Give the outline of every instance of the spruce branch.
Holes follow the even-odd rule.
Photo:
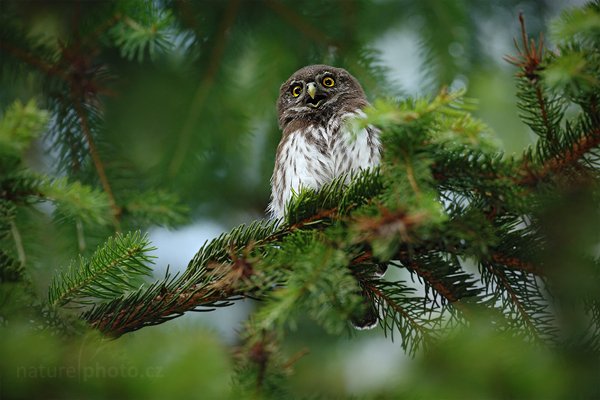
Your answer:
[[[563,172],[567,166],[571,166],[579,161],[592,150],[597,149],[600,145],[600,127],[596,127],[583,135],[575,141],[569,144],[567,148],[559,154],[549,159],[536,168],[532,169],[527,161],[523,163],[522,177],[518,182],[523,185],[531,185],[543,180],[555,173]]]
[[[18,46],[14,45],[3,38],[0,42],[0,49],[4,52],[8,53],[17,59],[25,63],[50,76],[59,78],[67,82],[68,78],[58,66],[48,62],[42,57],[24,50]]]
[[[505,60],[521,69],[516,75],[521,78],[518,95],[520,99],[518,106],[523,112],[522,116],[525,122],[531,127],[533,131],[546,141],[551,148],[557,145],[560,135],[560,122],[564,113],[564,100],[558,96],[549,97],[545,92],[543,80],[541,79],[540,74],[544,67],[544,49],[543,36],[540,36],[538,43],[528,37],[522,12],[519,16],[521,28],[521,46],[515,41],[517,56],[506,56]]]
[[[539,276],[543,276],[543,272],[540,267],[529,262],[513,256],[509,256],[505,254],[497,253],[491,254],[491,257],[493,262],[497,264],[503,265],[510,268],[520,270],[527,273],[533,274]]]
[[[0,123],[0,148],[9,149],[16,152],[24,151],[30,145],[33,140],[37,138],[47,124],[49,116],[47,111],[41,110],[37,107],[35,100],[28,101],[24,106],[18,99],[5,111]]]
[[[380,322],[385,334],[389,334],[393,340],[396,329],[400,334],[401,347],[412,356],[420,348],[427,348],[437,336],[436,330],[441,327],[441,319],[431,314],[423,315],[423,299],[414,295],[414,289],[406,287],[404,282],[371,281],[363,283],[364,287],[373,295],[380,317]]]
[[[286,271],[280,286],[269,292],[265,304],[257,314],[255,320],[258,328],[280,330],[287,325],[295,326],[295,317],[298,311],[304,311],[330,333],[339,333],[346,327],[348,319],[358,305],[359,285],[348,267],[352,259],[356,257],[357,248],[344,248],[342,243],[336,245],[336,240],[319,230],[295,231],[280,243],[280,249],[271,251],[266,257],[264,267],[266,272],[275,268]],[[313,260],[320,260],[316,264]]]
[[[108,180],[103,163],[96,147],[95,141],[92,135],[86,114],[85,113],[82,104],[80,104],[76,94],[78,90],[73,87],[73,90],[75,109],[81,125],[81,130],[83,133],[87,143],[90,155],[103,188],[108,197],[110,206],[112,211],[112,218],[116,231],[120,231],[120,221],[121,209],[117,204],[112,188]]]
[[[205,244],[190,262],[185,272],[179,276],[171,276],[168,272],[164,278],[146,288],[142,287],[136,291],[107,303],[98,305],[81,316],[93,326],[108,335],[117,336],[150,325],[156,325],[177,317],[188,311],[204,311],[231,305],[233,300],[240,298],[243,294],[270,290],[273,285],[263,284],[252,285],[247,264],[239,261],[231,263],[231,254],[237,254],[250,243],[255,249],[283,233],[277,231],[277,222],[257,222],[247,226],[241,226]]]
[[[442,300],[442,304],[448,303],[452,304],[460,300],[464,301],[469,299],[478,295],[481,289],[474,286],[475,282],[472,276],[464,272],[452,262],[444,260],[437,256],[431,255],[422,260],[411,260],[405,265],[409,271],[416,273],[426,284],[426,293],[432,288],[435,292],[433,300],[435,302],[437,295]]]
[[[494,291],[500,302],[501,308],[505,310],[504,314],[510,324],[519,331],[523,332],[533,340],[554,340],[556,333],[555,318],[549,310],[548,300],[541,292],[535,276],[521,271],[511,271],[505,269],[500,265],[482,261],[481,266],[482,279],[488,290]]]
[[[148,264],[153,258],[146,253],[154,249],[150,244],[147,237],[138,232],[134,232],[123,235],[118,234],[106,242],[102,247],[98,248],[88,260],[81,258],[77,264],[72,264],[66,272],[61,273],[55,277],[49,289],[49,303],[54,306],[65,305],[69,303],[81,306],[93,304],[100,299],[109,300],[137,288],[141,277],[150,275],[151,269]]]
[[[341,44],[335,41],[320,29],[312,24],[299,14],[294,9],[287,6],[282,2],[278,0],[267,0],[267,5],[289,23],[304,35],[317,43],[326,43],[330,46],[340,48]]]
[[[294,286],[289,279],[297,276],[287,271],[299,269],[292,260],[304,258],[307,248],[303,246],[297,256],[291,257],[289,245],[302,238],[301,232],[324,232],[325,237],[345,226],[352,227],[352,256],[343,264],[366,270],[391,260],[394,253],[373,253],[367,248],[379,240],[407,242],[401,246],[406,258],[414,250],[430,248],[439,238],[421,236],[417,228],[430,229],[444,220],[434,216],[439,212],[435,195],[430,188],[430,164],[417,159],[414,165],[414,178],[423,188],[420,195],[412,191],[418,206],[410,205],[409,212],[396,208],[385,208],[380,201],[390,196],[395,197],[398,190],[390,176],[396,176],[397,168],[404,169],[396,164],[385,165],[383,171],[366,171],[353,177],[341,177],[318,191],[305,190],[298,194],[288,206],[286,220],[282,226],[277,222],[237,228],[205,245],[190,262],[185,272],[178,278],[167,277],[149,288],[98,306],[83,315],[92,325],[111,335],[117,335],[146,326],[164,322],[187,311],[202,310],[227,305],[241,296],[255,296],[271,298],[262,313],[265,321],[275,321],[288,315],[291,306],[304,303],[304,283]],[[419,270],[426,285],[442,298],[444,303],[457,304],[457,300],[472,297],[478,292],[470,276],[455,268],[452,272],[446,271],[447,265],[441,260],[435,263],[429,258]],[[422,134],[422,128],[418,126],[421,119],[433,124],[432,112],[453,115],[460,112],[453,104],[458,104],[457,96],[440,95],[433,106],[422,101],[414,106],[419,108],[418,118],[407,122],[416,125],[418,134]],[[282,290],[273,298],[273,284],[285,286],[297,295],[284,296]],[[244,268],[240,268],[239,259],[247,261],[248,257],[259,257],[264,262],[252,263],[243,262]],[[307,310],[317,310],[316,306],[306,302]],[[310,240],[305,246],[313,246],[321,241]],[[364,282],[366,274],[358,273],[357,278]],[[303,282],[326,282],[323,278]],[[317,292],[323,295],[328,289],[324,287]],[[333,301],[342,305],[348,299]],[[396,119],[396,111],[387,114]],[[284,260],[278,258],[277,254],[286,255]],[[332,324],[334,319],[322,318]],[[372,216],[383,213],[381,219]],[[404,136],[409,141],[414,136]],[[388,204],[398,204],[396,199]],[[335,269],[344,272],[341,266]],[[411,114],[407,107],[406,115]],[[297,299],[290,303],[289,298]]]
[[[0,249],[0,283],[11,282],[19,282],[23,280],[25,275],[25,271],[24,264],[20,261],[15,259],[4,251]]]
[[[533,82],[537,82],[539,79],[539,69],[543,59],[544,51],[543,36],[541,35],[537,45],[533,37],[531,40],[528,36],[525,24],[525,20],[523,14],[519,12],[519,21],[521,29],[521,47],[515,37],[514,42],[515,47],[517,50],[517,55],[513,56],[509,55],[505,56],[505,60],[521,69],[517,76],[522,76]]]
[[[116,45],[120,47],[121,56],[130,60],[137,58],[137,62],[143,62],[146,51],[152,60],[156,59],[158,52],[163,52],[167,50],[173,45],[170,37],[173,24],[173,17],[170,11],[158,7],[153,3],[147,3],[140,7],[140,4],[132,6],[127,4],[120,5],[124,9],[117,13],[102,26],[98,27],[94,36],[110,28],[109,34],[113,39]]]
[[[169,167],[169,175],[174,176],[178,173],[185,159],[189,146],[195,122],[200,113],[216,79],[227,42],[228,37],[227,33],[235,21],[240,6],[241,0],[229,0],[227,8],[223,14],[211,53],[206,71],[195,93],[188,112],[188,115],[179,134],[178,144]]]
[[[317,227],[323,221],[311,219],[297,221],[292,225],[280,227],[280,221],[256,222],[247,227],[243,225],[205,244],[189,263],[185,272],[179,277],[166,276],[163,280],[128,295],[97,306],[82,315],[91,325],[110,335],[117,336],[147,326],[161,323],[181,315],[185,312],[207,310],[232,304],[231,301],[244,296],[259,296],[270,292],[275,284],[285,283],[280,275],[286,269],[269,267],[271,272],[258,274],[245,263],[246,258],[240,256],[249,245],[258,254],[266,255],[265,251],[270,251],[294,232]],[[376,175],[365,172],[356,178],[357,184],[351,184],[347,189],[337,180],[320,192],[308,191],[301,194],[298,202],[310,209],[353,193],[364,199],[364,188],[360,189],[366,180],[378,187]],[[351,203],[348,198],[347,203],[356,205],[356,199]]]
[[[537,201],[537,187],[523,181],[523,161],[506,158],[485,140],[463,140],[454,144],[451,135],[475,136],[486,128],[467,115],[470,105],[455,94],[443,92],[430,102],[419,100],[397,104],[383,103],[366,119],[382,128],[386,152],[380,169],[337,179],[318,191],[304,190],[294,196],[284,221],[259,222],[247,227],[241,226],[204,245],[180,276],[168,276],[152,285],[96,306],[82,315],[91,325],[112,336],[117,336],[143,327],[162,323],[190,311],[202,311],[230,305],[235,300],[245,297],[264,299],[265,303],[256,320],[257,328],[277,331],[295,321],[294,315],[300,307],[331,331],[339,331],[339,315],[350,315],[355,306],[351,298],[359,292],[352,289],[357,283],[376,304],[383,318],[381,323],[385,333],[400,329],[404,347],[412,352],[434,336],[429,329],[440,324],[446,314],[469,316],[469,304],[474,303],[507,310],[509,323],[536,339],[551,338],[553,315],[543,306],[547,300],[535,280],[543,272],[543,265],[534,264],[526,252],[515,250],[517,235],[538,250],[543,243],[538,233],[518,227],[531,204]],[[552,177],[590,154],[599,143],[583,141],[567,150],[569,142],[561,139],[553,154],[567,154],[566,159],[537,157],[535,167]],[[400,283],[373,281],[369,273],[387,264],[407,269],[425,285],[425,299],[410,296]],[[463,258],[474,258],[481,266],[481,283],[464,269]],[[344,295],[331,293],[331,278],[344,283]],[[342,259],[332,256],[341,250],[349,256]],[[313,265],[315,258],[321,261],[317,268]],[[430,326],[425,320],[434,316]],[[352,284],[348,277],[359,281]]]
[[[109,224],[111,218],[109,200],[105,192],[91,188],[90,186],[82,185],[79,181],[69,182],[67,178],[51,179],[42,179],[39,188],[40,198],[53,202],[57,207],[57,215],[62,218],[69,218],[82,222],[101,225]]]

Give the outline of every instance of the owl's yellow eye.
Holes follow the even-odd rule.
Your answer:
[[[302,90],[302,86],[300,85],[295,85],[294,87],[293,85],[291,92],[294,97],[297,97],[301,94]]]
[[[335,84],[335,82],[333,78],[329,77],[325,77],[324,79],[323,77],[322,84],[326,87],[333,87]]]

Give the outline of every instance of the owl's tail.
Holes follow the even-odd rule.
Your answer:
[[[365,330],[372,329],[378,325],[379,319],[378,312],[373,299],[372,299],[363,292],[363,297],[362,295],[363,302],[363,306],[356,315],[351,318],[351,321],[354,327],[359,330]]]
[[[373,329],[379,323],[379,313],[371,293],[369,292],[363,287],[361,290],[362,306],[351,318],[351,322],[355,328],[360,330]],[[371,278],[379,279],[383,277],[388,267],[386,263],[380,263],[375,265],[375,270],[371,272],[372,274]],[[360,286],[360,279],[359,284]]]

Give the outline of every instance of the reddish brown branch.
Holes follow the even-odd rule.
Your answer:
[[[539,336],[536,328],[531,319],[510,283],[503,272],[495,268],[493,268],[491,264],[487,263],[482,263],[491,274],[497,277],[499,282],[510,297],[512,301],[512,303],[516,305],[517,309],[523,320],[535,338]]]
[[[209,263],[206,268],[207,279],[212,282],[199,289],[196,285],[185,291],[163,292],[151,300],[150,304],[139,304],[132,309],[122,310],[117,314],[107,314],[98,320],[90,321],[91,325],[103,332],[116,337],[128,332],[133,331],[157,321],[163,321],[174,315],[181,315],[200,306],[226,301],[232,297],[244,295],[244,288],[253,286],[249,281],[254,272],[252,264],[254,260],[248,257],[250,252],[254,245],[251,243],[246,246],[242,255],[230,252],[231,263]]]
[[[505,60],[521,69],[517,76],[526,78],[534,88],[537,102],[540,112],[543,125],[546,131],[546,139],[556,143],[557,139],[554,128],[549,118],[547,102],[544,97],[542,84],[541,86],[540,79],[539,73],[542,68],[541,64],[544,56],[544,44],[543,35],[541,33],[537,44],[534,39],[528,38],[524,18],[521,12],[519,18],[521,29],[521,33],[522,49],[515,39],[515,46],[517,50],[517,55],[513,56],[505,56]]]
[[[481,179],[490,180],[506,180],[523,187],[524,194],[534,185],[538,182],[545,179],[552,173],[559,172],[564,168],[577,162],[587,153],[600,145],[600,127],[587,134],[574,143],[570,149],[545,161],[541,166],[531,166],[528,159],[523,159],[519,168],[514,174],[506,175],[484,172],[479,175]],[[438,182],[443,182],[452,177],[456,177],[456,174],[452,174],[435,167],[435,164],[432,168],[432,172],[434,179]]]
[[[534,39],[529,39],[527,33],[524,18],[522,13],[519,14],[519,19],[521,27],[521,33],[522,49],[519,45],[515,38],[514,43],[517,50],[517,56],[506,55],[504,59],[522,70],[516,75],[523,76],[533,82],[537,82],[539,80],[539,76],[538,72],[543,58],[544,47],[543,40],[543,35],[540,35],[539,42],[537,45]]]
[[[96,320],[89,321],[91,326],[112,337],[118,337],[128,332],[134,331],[155,322],[164,320],[170,316],[176,315],[180,315],[202,304],[209,304],[227,299],[235,294],[232,288],[227,291],[216,291],[211,287],[200,290],[193,289],[188,292],[161,294],[148,303],[137,305],[134,309],[122,310],[116,315],[112,314],[107,314]],[[138,315],[143,311],[142,316]],[[170,306],[165,307],[166,303]]]
[[[337,213],[338,209],[336,207],[331,209],[327,209],[321,210],[316,214],[298,222],[290,226],[290,231],[302,228],[315,222],[325,219],[332,218]]]
[[[367,240],[374,237],[389,237],[398,233],[404,241],[409,241],[408,231],[426,219],[426,213],[421,213],[409,214],[403,210],[390,211],[390,210],[381,206],[379,208],[381,216],[373,218],[369,217],[362,217],[356,218],[355,223],[356,228],[363,234],[363,240]]]
[[[306,355],[310,353],[309,349],[307,348],[303,348],[290,357],[282,366],[284,370],[291,368],[296,362]]]
[[[101,184],[108,197],[112,212],[113,222],[117,231],[120,231],[120,223],[121,209],[117,204],[110,184],[107,177],[104,166],[99,154],[89,126],[88,120],[83,108],[78,99],[73,96],[74,103],[76,112],[80,121],[81,127],[88,145],[89,151],[96,170],[98,174]]]
[[[552,173],[560,170],[569,165],[573,164],[579,160],[588,152],[592,149],[600,145],[600,128],[593,130],[590,135],[585,135],[575,142],[569,150],[548,160],[540,167],[536,170],[532,170],[526,163],[523,164],[521,177],[516,183],[523,185],[530,186],[545,178]]]
[[[539,268],[531,263],[527,262],[516,257],[508,256],[498,253],[492,254],[492,260],[496,263],[503,265],[510,268],[541,276],[542,272]]]
[[[3,39],[0,43],[0,49],[4,49],[18,59],[36,68],[49,75],[55,76],[60,78],[64,80],[68,80],[68,78],[56,65],[52,65],[47,63],[42,59],[34,56],[24,51],[9,44]]]
[[[453,293],[451,288],[447,287],[444,283],[435,277],[431,272],[426,269],[422,268],[416,263],[410,261],[409,265],[412,270],[419,276],[424,279],[427,283],[450,303],[454,303],[460,299]]]

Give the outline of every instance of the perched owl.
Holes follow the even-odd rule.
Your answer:
[[[285,207],[294,192],[298,193],[303,187],[317,189],[341,175],[350,173],[378,165],[380,158],[380,143],[377,130],[371,126],[359,132],[350,132],[345,122],[349,117],[364,116],[362,109],[368,105],[363,89],[357,80],[344,69],[323,65],[311,65],[296,71],[281,87],[277,104],[279,125],[283,132],[277,151],[274,171],[271,180],[272,193],[269,211],[273,218],[284,217]],[[365,312],[353,318],[353,323],[358,329],[371,328],[377,324],[377,313],[372,301],[365,297]]]
[[[269,207],[269,214],[275,218],[283,217],[286,203],[291,199],[293,191],[298,193],[302,187],[317,189],[341,175],[378,165],[380,158],[380,143],[377,129],[369,127],[357,133],[348,131],[345,121],[349,118],[364,115],[362,109],[368,105],[363,89],[356,79],[345,70],[325,65],[311,65],[296,71],[281,87],[277,104],[279,125],[283,132],[277,151],[274,171],[271,180],[271,201]]]

